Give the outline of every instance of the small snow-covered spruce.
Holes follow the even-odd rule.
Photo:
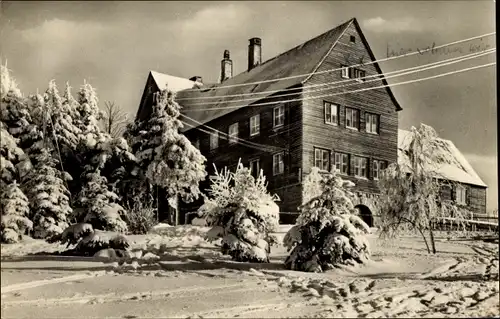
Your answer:
[[[446,200],[441,197],[441,190],[449,185],[453,187],[455,183],[446,180],[439,172],[442,165],[460,167],[460,163],[450,152],[446,141],[439,138],[435,130],[427,125],[421,124],[419,128],[412,127],[411,132],[406,138],[405,149],[398,150],[398,163],[391,164],[382,173],[379,182],[380,192],[380,234],[381,238],[393,239],[408,231],[418,233],[423,239],[429,253],[436,253],[434,231],[440,221],[451,218],[456,225],[465,230],[466,220],[470,219],[471,213],[465,206],[459,206],[451,200]]]
[[[124,185],[126,177],[136,175],[135,158],[128,150],[128,146],[126,142],[123,138],[112,139],[107,133],[99,133],[100,138],[94,146],[86,144],[81,146],[83,163],[84,163],[83,172],[80,177],[82,187],[78,194],[78,198],[77,202],[83,209],[84,215],[79,214],[75,216],[77,220],[92,223],[95,228],[123,232],[127,230],[126,225],[122,218],[127,213],[122,205],[123,201],[117,193],[119,191],[130,185]]]
[[[18,186],[18,185],[15,181],[10,184],[1,188],[0,193],[1,227],[1,240],[5,243],[14,243],[20,240],[25,231],[32,229],[32,222],[28,219],[29,209],[29,204],[27,198]]]
[[[126,213],[125,209],[118,203],[119,197],[113,192],[109,190],[106,178],[100,175],[100,170],[93,171],[84,173],[82,190],[78,195],[77,203],[82,208],[80,214],[74,214],[76,220],[92,224],[93,228],[112,231],[127,232],[127,226],[122,218]]]
[[[30,215],[33,222],[33,237],[38,238],[46,238],[62,232],[68,225],[68,218],[72,212],[69,201],[70,194],[65,185],[65,180],[70,178],[68,174],[57,169],[57,161],[53,157],[48,149],[42,149],[41,154],[37,156],[36,161],[37,163],[32,170],[26,177],[26,182],[22,184],[30,203]]]
[[[368,243],[364,235],[369,232],[369,227],[356,215],[352,201],[352,193],[347,189],[355,185],[351,182],[344,180],[335,173],[327,173],[318,181],[321,191],[319,195],[312,198],[300,207],[300,213],[295,226],[291,228],[284,238],[284,243],[290,253],[285,262],[286,269],[302,271],[319,272],[327,270],[339,265],[345,265],[365,262],[369,257],[370,253]],[[311,174],[318,174],[317,168],[313,168]]]
[[[51,237],[48,241],[52,243],[58,242],[62,244],[67,244],[67,248],[74,246],[64,254],[86,256],[93,256],[101,250],[109,249],[113,249],[117,251],[116,255],[123,255],[123,252],[129,248],[130,244],[127,238],[122,234],[110,231],[95,230],[90,223],[77,223],[69,226],[60,234]]]
[[[261,170],[256,180],[252,175],[249,168],[245,168],[240,161],[235,172],[229,172],[226,167],[221,173],[215,167],[215,175],[210,177],[211,185],[204,204],[199,210],[212,228],[207,235],[207,240],[215,240],[222,237],[222,253],[227,254],[237,261],[250,262],[269,262],[270,247],[276,243],[276,239],[271,233],[277,230],[279,219],[279,208],[274,202],[277,198],[267,193],[266,180]]]
[[[128,136],[131,141],[131,147],[150,184],[157,186],[165,190],[167,198],[172,199],[177,196],[181,197],[187,203],[200,197],[199,183],[206,178],[205,164],[206,158],[194,147],[186,137],[179,132],[183,125],[179,119],[180,113],[180,107],[175,101],[173,92],[166,89],[155,95],[155,100],[152,113],[147,121],[137,122],[129,130]]]

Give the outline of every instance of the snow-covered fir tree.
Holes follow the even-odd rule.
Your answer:
[[[16,141],[13,136],[8,133],[3,122],[0,122],[0,201],[2,242],[10,243],[17,242],[27,229],[31,229],[32,223],[28,218],[29,210],[28,201],[25,195],[18,186],[18,182],[24,177],[31,168],[31,164],[29,160],[22,150],[17,145]]]
[[[51,154],[50,149],[47,147],[42,149],[36,160],[37,163],[31,172],[26,176],[27,182],[23,184],[23,188],[30,202],[30,215],[33,222],[33,236],[36,238],[47,238],[60,233],[68,226],[68,218],[72,212],[70,205],[69,198],[70,194],[66,186],[65,180],[72,178],[68,174],[57,169],[57,161]]]
[[[31,162],[22,149],[18,147],[16,139],[8,132],[4,123],[0,121],[0,167],[1,171],[0,176],[0,188],[3,188],[17,180],[19,184],[23,178],[31,168]]]
[[[77,106],[78,116],[75,120],[75,124],[80,130],[88,146],[91,146],[96,144],[101,135],[101,131],[99,126],[99,122],[102,117],[102,112],[99,108],[98,103],[99,101],[94,88],[84,80],[84,84],[79,91],[77,99],[78,102]]]
[[[210,178],[212,182],[209,191],[209,196],[205,198],[205,203],[200,209],[211,228],[206,237],[211,241],[222,237],[222,253],[230,255],[234,259],[238,261],[263,262],[269,262],[270,247],[277,241],[271,233],[277,230],[279,219],[279,209],[274,202],[276,198],[267,192],[265,178],[261,170],[256,180],[252,175],[250,170],[239,163],[235,173],[229,172],[226,167],[221,173],[216,170],[215,175]]]
[[[302,200],[302,204],[309,202],[313,198],[319,196],[323,191],[321,182],[323,181],[324,177],[320,171],[317,167],[313,167],[308,175],[304,179],[303,185]]]
[[[206,159],[179,130],[184,126],[179,119],[180,113],[180,107],[175,101],[173,92],[167,89],[156,94],[152,112],[147,121],[137,122],[130,126],[128,134],[132,149],[149,182],[165,190],[166,195],[169,199],[179,195],[184,201],[188,202],[198,198],[201,194],[198,186],[200,181],[204,180],[206,173],[204,166]]]
[[[25,231],[32,229],[32,222],[28,219],[29,211],[29,205],[28,200],[24,193],[21,190],[15,180],[14,182],[2,187],[0,194],[1,224],[0,228],[1,234],[1,241],[5,243],[14,243],[20,240]]]
[[[362,263],[368,259],[370,254],[369,246],[364,234],[369,232],[369,228],[355,212],[352,201],[353,195],[349,190],[355,184],[344,180],[335,173],[326,173],[319,183],[321,190],[320,194],[312,198],[300,207],[300,213],[295,226],[291,228],[284,238],[284,243],[290,253],[285,262],[286,269],[316,272],[325,271],[337,265],[346,264]],[[315,167],[311,174],[318,174]]]
[[[102,172],[107,169],[109,174],[115,178],[114,183],[118,183],[121,174],[127,167],[112,167],[113,163],[108,160],[115,158],[114,163],[117,163],[116,157],[120,157],[121,153],[117,154],[119,151],[115,141],[105,134],[99,134],[100,138],[95,145],[91,146],[87,144],[79,149],[83,151],[82,158],[82,162],[85,164],[79,180],[81,184],[76,203],[81,209],[81,213],[77,213],[75,217],[78,221],[91,223],[94,229],[108,230],[115,231],[124,232],[128,229],[122,218],[126,213],[125,209],[120,205],[121,198],[114,192],[113,185]]]
[[[73,119],[77,117],[77,104],[75,100],[71,95],[69,84],[66,87],[64,97],[60,96],[55,80],[49,82],[49,86],[44,96],[46,108],[47,133],[48,137],[55,140],[54,142],[60,153],[65,154],[76,150],[81,132],[79,128],[73,123]]]
[[[30,147],[35,143],[43,138],[41,132],[35,124],[30,112],[27,99],[23,97],[15,81],[11,76],[9,71],[5,65],[0,65],[2,82],[1,89],[1,103],[0,120],[5,124],[6,128],[11,135],[17,139],[19,147],[26,151]]]
[[[108,230],[113,231],[123,232],[127,231],[127,226],[122,218],[126,213],[125,209],[119,204],[119,198],[117,194],[109,190],[107,181],[105,177],[101,176],[99,168],[97,170],[83,173],[85,174],[83,180],[84,184],[81,191],[78,195],[78,205],[82,208],[81,213],[74,216],[79,221],[91,224],[94,229]]]

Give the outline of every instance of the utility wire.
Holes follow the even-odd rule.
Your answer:
[[[428,48],[423,50],[419,50],[401,55],[389,57],[368,62],[349,66],[350,67],[357,67],[369,65],[376,63],[383,62],[424,53],[435,50],[445,47],[471,41],[477,39],[494,35],[496,34],[496,32],[493,32],[465,39],[460,40],[445,44]],[[314,75],[328,73],[338,71],[343,68],[334,68],[336,69],[331,69],[317,72],[313,72],[305,74],[291,76],[260,81],[238,84],[231,85],[221,86],[210,88],[210,90],[217,90],[226,88],[237,87],[260,84],[274,82],[282,80],[286,80],[291,79],[302,77],[306,77]],[[194,91],[200,89],[188,89],[184,91]]]
[[[490,66],[497,64],[494,62],[492,63],[484,64],[482,65],[468,68],[457,70],[428,77],[413,80],[378,86],[350,91],[346,91],[337,93],[333,93],[322,95],[293,99],[259,103],[248,105],[249,104],[234,106],[219,107],[209,108],[194,108],[188,111],[208,111],[228,109],[236,109],[251,106],[263,106],[272,105],[280,103],[285,103],[316,99],[321,98],[353,93],[361,92],[378,89],[389,87],[393,87],[402,85],[421,82],[427,80],[438,78],[450,75],[456,74],[473,70]]]
[[[495,52],[497,48],[494,48],[483,52],[470,54],[462,57],[457,57],[446,60],[399,70],[389,72],[382,74],[375,74],[346,81],[341,81],[322,83],[316,86],[327,86],[327,87],[311,90],[307,90],[307,87],[303,87],[306,89],[303,93],[307,93],[318,92],[357,85],[373,82],[382,80],[379,77],[383,75],[385,79],[408,75],[432,69],[446,66],[464,61],[481,57]],[[250,101],[254,101],[264,98],[262,97],[258,97],[239,99],[224,101],[222,99],[225,97],[217,97],[222,100],[223,101],[219,101],[200,103],[193,103],[188,106],[205,105],[216,105],[222,103],[232,103]],[[273,97],[278,98],[288,96],[293,96],[298,93],[291,93],[279,94]],[[354,82],[354,83],[336,86],[329,86],[338,83]],[[374,79],[365,81],[365,79],[376,77]],[[260,92],[261,93],[266,94],[269,92]],[[297,91],[297,88],[292,89]],[[361,83],[357,80],[363,81]]]
[[[253,142],[237,137],[232,137],[228,134],[224,132],[218,130],[214,128],[200,122],[188,116],[181,113],[181,115],[197,124],[205,127],[213,131],[218,133],[223,136],[232,139],[236,142],[237,140],[241,144],[245,144],[268,149],[271,149],[275,151],[278,150],[286,150],[283,148],[270,145],[261,144]],[[214,133],[210,133],[211,136]]]
[[[315,87],[328,86],[334,84],[352,82],[357,82],[358,79],[365,79],[375,77],[382,79],[384,79],[379,77],[391,74],[420,68],[433,65],[438,65],[445,62],[463,59],[472,56],[480,56],[484,53],[497,50],[494,48],[489,49],[484,51],[471,53],[463,56],[455,57],[444,60],[431,63],[393,71],[384,73],[378,73],[370,75],[356,79],[346,79],[339,81],[323,83],[306,85],[301,88],[306,89]],[[217,99],[222,100],[226,98],[233,97],[252,96],[275,93],[287,91],[296,91],[298,88],[287,88],[279,90],[265,90],[265,91],[225,95],[218,95],[202,97],[189,97],[176,99],[176,101],[201,100],[213,99]]]
[[[272,153],[277,152],[276,150],[272,150],[264,149],[260,147],[255,146],[246,144],[236,141],[238,144],[251,148],[261,151]],[[212,133],[203,129],[198,126],[198,127],[181,120],[179,120],[183,123],[204,133],[211,135]],[[222,136],[223,139],[228,140],[229,138],[225,136]]]

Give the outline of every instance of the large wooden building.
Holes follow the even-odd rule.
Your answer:
[[[260,38],[251,38],[248,49],[248,70],[235,76],[229,51],[225,50],[221,65],[220,84],[203,84],[201,77],[193,77],[189,80],[153,72],[149,75],[137,115],[141,119],[146,118],[151,110],[152,94],[168,85],[178,91],[176,99],[182,107],[183,119],[187,124],[183,132],[200,150],[207,159],[207,170],[209,174],[213,172],[213,163],[218,167],[234,167],[240,160],[255,171],[263,170],[268,182],[268,190],[278,195],[282,222],[293,222],[302,199],[302,181],[314,165],[325,171],[335,168],[343,175],[355,183],[360,208],[365,214],[376,213],[377,180],[381,170],[398,159],[398,112],[402,110],[389,87],[364,90],[373,87],[387,85],[380,68],[370,47],[356,19],[351,20],[275,57],[262,63],[263,44]],[[183,206],[184,212],[195,208],[191,206]],[[263,147],[249,147],[247,142],[258,145]],[[201,185],[202,189],[208,186],[208,181]]]

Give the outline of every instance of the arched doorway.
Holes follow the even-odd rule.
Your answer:
[[[373,215],[371,211],[367,206],[363,205],[358,205],[354,207],[359,210],[359,215],[364,222],[370,227],[373,227]]]

